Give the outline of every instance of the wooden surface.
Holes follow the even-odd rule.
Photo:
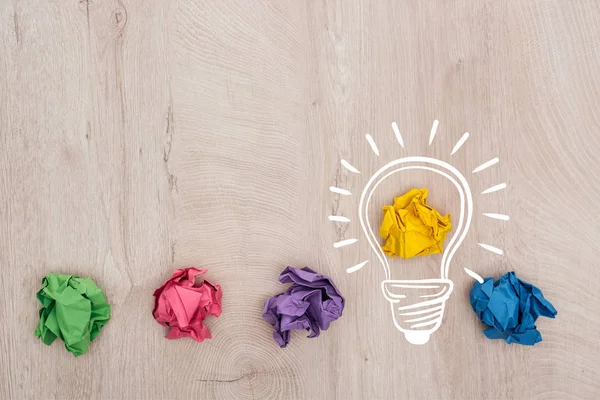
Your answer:
[[[5,0],[0,3],[0,312],[0,399],[406,399],[595,399],[600,397],[600,311],[598,271],[600,116],[600,11],[596,0],[316,1]],[[426,346],[410,346],[394,327],[379,286],[384,275],[357,224],[359,194],[370,175],[386,162],[407,155],[431,156],[450,162],[465,174],[473,190],[475,217],[470,234],[453,261],[450,277],[456,284],[441,327]],[[59,342],[48,348],[32,335],[38,319],[35,294],[44,275],[53,272],[90,276],[105,290],[114,316],[85,356],[74,359]],[[520,277],[539,286],[560,312],[557,319],[537,321],[545,341],[531,348],[487,340],[467,300],[472,281],[463,271],[463,266],[495,278],[514,268]],[[261,316],[263,301],[283,289],[276,277],[286,264],[311,267],[331,276],[348,300],[343,317],[316,340],[296,332],[288,348],[280,350]],[[200,344],[190,340],[168,341],[151,314],[154,290],[177,268],[190,265],[209,268],[209,277],[224,287],[223,316],[207,321],[215,338]],[[456,216],[458,202],[453,187],[429,173],[409,172],[382,185],[375,208],[413,186],[429,187],[432,206]],[[436,277],[440,255],[405,262],[393,261],[395,279]],[[501,163],[477,174],[470,173],[475,167],[497,155]],[[332,184],[349,189],[355,195],[342,198],[327,191]],[[465,130],[472,136],[454,156],[449,152]],[[354,219],[350,224],[333,224],[326,219],[332,212]],[[502,248],[506,254],[499,257],[478,247],[478,241]],[[365,142],[365,133],[372,134],[382,153],[377,158]],[[506,213],[512,218],[507,223],[482,217],[483,212]],[[334,250],[332,242],[356,236],[358,244]],[[354,176],[339,166],[343,157],[363,172]],[[435,141],[428,147],[430,126],[435,118],[441,120]],[[489,186],[507,181],[507,190],[479,196]],[[406,148],[398,146],[390,122],[397,121]],[[371,263],[350,275],[344,269],[368,258]]]

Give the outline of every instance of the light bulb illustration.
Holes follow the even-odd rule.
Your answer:
[[[371,247],[376,254],[385,272],[386,279],[382,281],[381,286],[384,296],[390,303],[391,312],[396,328],[404,333],[406,339],[413,344],[424,344],[428,342],[431,334],[440,327],[444,312],[445,304],[453,290],[453,282],[447,278],[452,258],[466,237],[472,220],[473,206],[472,197],[468,183],[462,174],[454,167],[440,160],[424,157],[407,157],[390,162],[373,175],[363,190],[359,205],[359,215],[361,226]],[[460,196],[460,214],[457,228],[442,256],[439,279],[413,280],[392,280],[389,262],[379,245],[368,218],[370,200],[376,188],[389,177],[397,173],[412,169],[418,169],[431,171],[441,175],[452,182],[457,189]]]
[[[373,174],[362,190],[358,207],[358,215],[362,230],[385,275],[381,283],[381,288],[384,298],[388,301],[394,325],[410,344],[421,345],[427,343],[434,332],[441,327],[446,303],[453,291],[454,285],[449,276],[453,258],[468,234],[473,218],[473,197],[467,180],[459,170],[448,163],[438,159],[420,156],[410,156],[393,160],[382,167]],[[407,172],[411,170],[423,170],[435,173],[449,180],[456,188],[460,201],[460,213],[454,231],[442,255],[439,276],[428,279],[413,280],[393,279],[388,256],[385,255],[373,230],[368,217],[371,198],[378,186],[395,174]],[[497,157],[473,169],[474,174],[498,163]],[[485,217],[505,221],[510,220],[507,215],[495,213],[483,213]],[[334,243],[334,247],[339,248],[356,243],[359,239],[347,239]],[[335,223],[348,223],[352,221],[348,217],[332,215],[328,218]],[[501,256],[503,251],[491,245],[479,243],[482,248]],[[453,148],[452,154],[456,153],[468,138],[469,134],[465,133]],[[367,141],[374,153],[379,157],[379,151],[371,135],[366,135]],[[329,187],[333,193],[346,196],[352,195],[350,191],[336,187]],[[398,143],[404,148],[404,143],[397,126],[394,122],[392,126]],[[347,273],[353,273],[364,267],[369,261],[367,260],[347,269]],[[492,193],[507,188],[504,183],[485,190],[482,194]],[[342,165],[349,171],[356,174],[361,172],[345,160],[341,160]],[[429,144],[433,142],[438,124],[437,119],[432,126]],[[482,278],[471,270],[464,268],[468,275],[482,282]]]

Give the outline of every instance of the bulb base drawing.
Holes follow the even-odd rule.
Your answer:
[[[406,340],[412,344],[422,345],[429,341],[430,337],[440,326],[442,322],[446,302],[453,290],[453,282],[447,279],[426,279],[424,280],[384,280],[381,285],[384,296],[390,303],[392,315],[396,328],[404,333]]]

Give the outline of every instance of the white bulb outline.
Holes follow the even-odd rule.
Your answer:
[[[386,272],[386,279],[381,282],[381,288],[385,297],[390,303],[390,308],[395,327],[404,334],[405,338],[412,344],[422,345],[428,342],[431,334],[441,327],[446,302],[453,290],[453,282],[448,279],[448,272],[452,258],[466,237],[472,220],[473,210],[473,204],[472,195],[467,181],[464,177],[455,167],[441,160],[425,157],[417,157],[413,156],[394,160],[381,168],[370,178],[362,192],[359,205],[359,219],[370,246],[374,251]],[[443,176],[452,182],[458,190],[460,197],[460,214],[458,226],[443,254],[440,269],[440,279],[411,280],[391,280],[391,271],[387,258],[379,245],[368,218],[369,207],[372,195],[378,186],[390,176],[398,172],[413,169],[419,169],[431,171]],[[447,285],[448,290],[439,297],[413,304],[406,305],[396,308],[401,298],[407,298],[403,295],[396,295],[388,290],[387,285],[395,286],[394,283],[413,283],[419,285],[430,283],[443,284]],[[436,317],[425,322],[406,327],[402,327],[403,323],[416,322],[402,318],[416,313],[419,314],[430,313],[428,317]],[[422,165],[410,165],[402,167],[401,164],[408,163],[432,164],[443,168],[454,175],[460,182],[441,169]],[[408,310],[427,307],[424,311],[404,312]],[[425,330],[414,330],[427,325],[434,325],[430,328]],[[391,171],[387,171],[400,164],[401,165]],[[432,308],[438,304],[440,308]],[[386,172],[385,176],[379,177]]]

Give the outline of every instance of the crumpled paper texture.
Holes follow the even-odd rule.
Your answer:
[[[451,215],[442,216],[438,211],[426,204],[428,189],[413,189],[402,196],[395,198],[392,206],[388,205],[383,207],[384,215],[380,230],[380,236],[385,238],[385,244],[381,247],[384,253],[391,257],[398,256],[405,259],[443,252],[442,245],[448,232],[452,229]]]
[[[307,267],[300,269],[288,266],[282,272],[279,277],[280,283],[294,283],[285,292],[272,297],[266,301],[263,312],[263,318],[274,327],[273,339],[283,348],[290,342],[290,332],[294,329],[303,329],[310,331],[309,338],[318,337],[321,330],[327,330],[331,322],[341,317],[345,304],[345,300],[331,279],[325,275],[319,274]]]
[[[518,278],[514,272],[509,272],[495,282],[493,278],[485,278],[483,283],[475,282],[470,294],[470,301],[473,309],[481,321],[490,327],[484,330],[484,335],[490,339],[503,339],[508,343],[515,343],[523,345],[533,345],[542,341],[542,337],[535,325],[537,318],[541,316],[553,318],[557,315],[557,311],[549,301],[545,299],[540,289]]]
[[[210,315],[217,317],[222,313],[222,291],[221,286],[205,280],[196,283],[196,277],[206,273],[208,270],[201,270],[192,267],[176,270],[170,279],[154,292],[155,302],[153,313],[154,318],[162,325],[171,329],[165,336],[168,340],[189,337],[199,342],[212,337],[210,330],[202,322]]]
[[[110,319],[110,305],[106,302],[105,295],[92,279],[62,274],[50,274],[42,279],[42,287],[36,295],[42,306],[39,312],[40,320],[35,333],[45,344],[50,345],[58,338],[64,342],[66,349],[75,356],[80,356],[86,352],[90,344],[99,334],[101,329]]]

